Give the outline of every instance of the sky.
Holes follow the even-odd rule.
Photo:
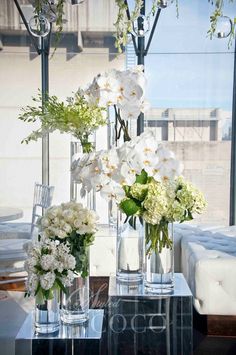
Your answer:
[[[176,17],[176,9],[174,4],[162,10],[148,55],[145,60],[145,68],[148,79],[148,89],[147,96],[153,107],[186,107],[191,108],[202,107],[217,107],[227,110],[231,110],[232,106],[232,87],[233,81],[234,49],[234,45],[228,50],[228,39],[219,39],[215,38],[211,40],[207,35],[207,31],[210,25],[209,18],[213,8],[207,0],[179,0],[179,18]],[[236,12],[236,0],[233,4],[225,5],[224,14],[233,17]],[[146,11],[148,11],[150,0],[146,0]]]

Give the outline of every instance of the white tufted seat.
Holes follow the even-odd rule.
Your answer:
[[[213,233],[209,232],[199,232],[193,235],[183,236],[181,243],[182,255],[182,271],[190,287],[194,297],[194,304],[197,311],[202,314],[231,315],[236,315],[236,237],[228,237],[219,233]]]

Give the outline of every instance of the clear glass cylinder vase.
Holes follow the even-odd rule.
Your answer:
[[[82,198],[80,195],[81,184],[74,180],[73,175],[74,174],[71,174],[70,189],[70,199],[77,202],[82,202],[87,208],[95,211],[96,209],[96,192],[93,188],[90,192],[86,192],[86,195]],[[80,140],[76,140],[74,137],[72,142],[71,140],[70,159],[71,168],[73,171],[73,167],[76,161],[79,161],[85,155],[83,154],[87,154],[86,150],[82,145]],[[91,151],[95,151],[96,147],[96,134],[94,133],[89,136],[89,144],[91,144]]]
[[[138,218],[130,218],[126,221],[125,216],[118,212],[117,238],[116,253],[116,276],[119,281],[128,282],[134,282],[141,281],[143,277],[143,256],[144,248],[143,239],[142,226]]]
[[[42,334],[51,333],[58,331],[60,324],[59,300],[59,291],[57,290],[53,290],[53,298],[49,300],[45,300],[44,303],[38,303],[36,297],[35,308],[35,323],[34,321],[35,327],[35,331]]]
[[[153,293],[170,293],[173,291],[174,283],[174,260],[173,223],[167,223],[163,226],[157,225],[151,225],[145,222],[144,227],[145,251],[144,276],[144,284],[147,291]]]
[[[89,302],[89,277],[84,278],[76,274],[72,284],[70,287],[66,287],[67,292],[62,294],[61,301],[61,319],[63,323],[70,324],[79,324],[83,323],[88,320]]]

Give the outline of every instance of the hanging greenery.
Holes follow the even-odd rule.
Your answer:
[[[140,15],[141,10],[143,5],[143,0],[135,0],[134,5],[134,9],[130,13],[130,20],[127,16],[127,11],[128,7],[124,0],[115,0],[118,7],[118,13],[116,22],[114,24],[116,30],[115,39],[115,45],[119,53],[122,53],[122,48],[127,44],[128,40],[128,34],[133,32],[133,23],[137,20]],[[152,0],[152,4],[150,12],[145,16],[149,20],[151,16],[155,15],[158,8],[167,7],[163,5],[166,2],[162,0]],[[178,0],[169,0],[170,3],[175,1],[176,5],[177,16],[178,18]]]
[[[118,8],[117,18],[114,24],[116,33],[115,34],[115,45],[119,53],[122,53],[122,49],[128,43],[128,34],[133,32],[133,23],[137,20],[140,15],[143,4],[143,0],[135,0],[133,9],[130,13],[130,18],[127,17],[127,11],[128,7],[125,0],[114,0]],[[66,0],[56,0],[53,2],[50,0],[31,0],[31,2],[34,7],[34,14],[37,16],[43,15],[52,23],[53,21],[56,31],[55,49],[57,47],[63,30],[63,17]],[[208,33],[211,39],[216,31],[218,21],[223,14],[224,2],[232,3],[236,1],[236,0],[207,0],[215,7],[210,17],[210,27]],[[178,0],[152,0],[150,12],[145,16],[148,20],[155,15],[158,9],[165,7],[168,2],[170,3],[175,2],[176,6],[176,12],[178,18]],[[236,18],[232,19],[232,27],[229,39],[229,46],[230,46],[234,37]]]
[[[119,53],[122,53],[122,48],[127,44],[128,40],[128,34],[133,32],[133,23],[136,21],[140,14],[141,9],[143,5],[143,0],[135,0],[134,5],[134,9],[130,13],[130,19],[127,18],[127,6],[124,0],[115,0],[118,7],[118,13],[116,22],[114,24],[116,30],[115,39],[116,37],[115,45]],[[214,10],[210,17],[210,28],[207,34],[212,38],[216,31],[218,21],[223,14],[223,9],[225,0],[207,0],[214,6]],[[163,8],[165,1],[161,0],[152,0],[151,11],[146,15],[147,19],[156,14],[158,8]],[[232,23],[232,27],[231,32],[229,36],[229,46],[231,45],[235,30],[236,18],[231,19]],[[178,0],[169,0],[170,3],[175,1],[176,7],[176,13],[178,18],[179,12]],[[230,3],[236,2],[236,0],[226,0]]]
[[[66,0],[58,0],[54,1],[48,0],[31,0],[31,4],[33,5],[34,9],[34,15],[37,17],[44,16],[50,23],[54,23],[56,36],[54,46],[54,53],[59,43],[63,29],[63,21],[64,9],[66,2]]]
[[[224,15],[223,10],[225,0],[208,0],[208,2],[212,4],[214,6],[214,10],[210,17],[210,28],[208,31],[208,35],[210,36],[211,40],[213,36],[216,32],[218,20]],[[228,46],[230,47],[232,43],[232,41],[235,35],[235,28],[236,18],[231,18],[232,24],[232,26],[231,31],[229,35],[229,39]],[[236,1],[234,0],[226,0],[229,2],[227,3],[232,3]]]

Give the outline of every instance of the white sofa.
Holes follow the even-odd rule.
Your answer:
[[[199,314],[222,315],[236,315],[236,241],[235,228],[228,227],[226,231],[231,237],[221,233],[223,229],[218,229],[217,232],[209,231],[202,231],[187,235],[183,235],[181,242],[181,264],[182,271],[186,279],[193,294],[194,300],[194,305]]]

